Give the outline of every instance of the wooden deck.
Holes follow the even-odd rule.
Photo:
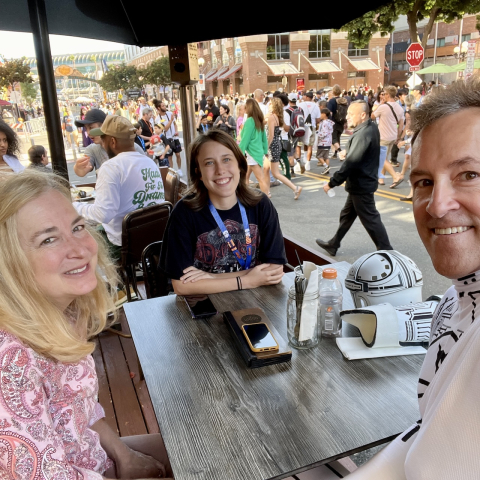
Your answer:
[[[124,338],[109,332],[102,332],[97,339],[97,347],[93,354],[96,366],[99,384],[99,401],[105,411],[107,424],[118,433],[120,437],[160,432],[146,384],[141,378],[137,356],[132,338]],[[130,333],[126,319],[122,308],[120,317],[123,333]]]

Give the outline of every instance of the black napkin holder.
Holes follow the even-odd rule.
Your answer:
[[[292,353],[287,344],[273,326],[264,311],[259,308],[253,308],[234,311],[228,311],[223,313],[224,320],[228,327],[237,348],[248,368],[257,368],[291,361]],[[275,351],[261,352],[253,352],[250,348],[246,340],[241,328],[243,324],[256,323],[262,322],[266,323],[279,345],[279,349]]]

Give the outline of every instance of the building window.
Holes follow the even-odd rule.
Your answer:
[[[268,35],[267,50],[267,60],[273,60],[288,59],[290,58],[289,51],[289,34],[275,34],[273,35]]]
[[[324,73],[326,74],[309,74],[308,77],[309,80],[328,80],[328,73]]]
[[[363,78],[367,75],[365,75],[365,71],[356,71],[352,72],[348,72],[347,74],[347,78]]]
[[[438,38],[437,41],[437,47],[440,47],[445,46],[445,38]]]
[[[330,57],[330,30],[313,30],[309,31],[310,35],[309,52],[309,58],[323,58]]]
[[[221,47],[222,53],[222,62],[224,66],[228,66],[229,64],[229,56],[227,51],[223,43],[222,43]]]
[[[368,46],[365,48],[355,48],[353,44],[349,42],[348,49],[348,55],[349,57],[368,56],[369,53]]]
[[[462,38],[461,43],[463,43],[465,41],[469,41],[471,38],[471,34],[464,34],[466,35],[462,35]]]
[[[267,83],[281,83],[282,77],[280,76],[267,76]]]
[[[242,63],[242,51],[238,41],[238,38],[235,38],[234,41],[234,49],[235,63],[237,64]]]

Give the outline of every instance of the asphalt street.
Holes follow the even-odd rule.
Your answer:
[[[334,234],[338,225],[340,212],[345,202],[347,195],[343,187],[334,188],[336,194],[332,199],[324,193],[322,186],[341,165],[340,160],[331,159],[331,169],[328,175],[321,175],[322,167],[318,167],[315,157],[311,163],[311,171],[302,175],[298,174],[293,180],[294,184],[303,186],[302,194],[296,202],[293,198],[293,192],[288,187],[281,185],[271,189],[272,201],[278,212],[283,232],[314,249],[326,253],[317,246],[315,239],[329,240]],[[427,298],[433,294],[443,294],[451,284],[449,280],[436,273],[428,255],[417,233],[410,203],[401,202],[400,198],[408,195],[410,188],[407,175],[404,182],[397,189],[390,189],[391,177],[385,178],[386,187],[380,187],[375,196],[377,206],[393,247],[413,260],[422,271],[424,280],[423,297]],[[358,219],[344,239],[334,260],[352,263],[361,256],[375,250],[375,246]],[[85,183],[94,182],[96,176],[93,172],[81,179],[76,176],[73,171],[74,158],[71,150],[67,150],[67,160],[71,183]],[[25,154],[30,145],[30,139],[22,138],[22,160],[27,163]],[[48,145],[46,135],[32,137],[36,144]],[[186,173],[185,153],[182,151],[182,171]],[[402,148],[398,159],[403,165],[404,157]],[[343,136],[341,144],[345,144],[347,137]]]

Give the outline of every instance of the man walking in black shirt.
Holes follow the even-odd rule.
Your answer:
[[[327,242],[316,238],[316,243],[331,255],[335,256],[342,240],[358,216],[376,246],[377,250],[392,250],[387,233],[375,205],[374,194],[378,187],[378,174],[380,147],[380,134],[377,126],[369,117],[369,107],[365,101],[353,101],[348,109],[347,120],[349,126],[354,127],[353,133],[348,142],[346,150],[349,153],[341,152],[340,156],[345,158],[345,162],[339,170],[324,187],[325,193],[346,181],[345,189],[349,194],[345,205],[340,214],[340,224],[336,233],[332,239]]]

